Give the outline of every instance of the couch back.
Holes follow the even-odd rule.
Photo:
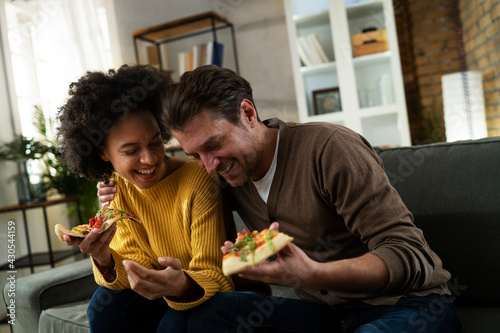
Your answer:
[[[421,228],[430,246],[441,257],[444,267],[453,274],[449,285],[458,306],[500,306],[500,204],[500,137],[484,139],[385,149],[375,148],[382,159],[389,179],[413,214],[417,227]]]

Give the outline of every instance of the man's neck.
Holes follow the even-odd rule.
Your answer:
[[[257,181],[261,179],[265,176],[270,167],[273,160],[275,149],[277,144],[277,140],[279,128],[269,128],[262,124],[262,131],[260,137],[259,143],[263,148],[261,152],[261,160],[259,164],[258,168],[254,173],[251,178],[253,181]]]

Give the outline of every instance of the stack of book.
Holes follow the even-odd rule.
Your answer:
[[[310,34],[305,36],[299,36],[297,39],[297,47],[299,56],[302,62],[306,66],[311,66],[330,62],[330,61],[318,37],[314,32]]]
[[[178,53],[178,60],[179,74],[186,72],[203,65],[212,64],[222,67],[223,51],[223,44],[211,41],[203,44],[195,45],[191,51]]]

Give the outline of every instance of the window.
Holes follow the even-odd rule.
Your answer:
[[[5,48],[7,62],[12,68],[10,85],[14,117],[20,126],[22,134],[27,137],[37,137],[38,134],[32,123],[32,115],[35,110],[34,105],[41,105],[46,117],[55,119],[58,109],[65,101],[70,83],[75,81],[88,70],[106,70],[113,67],[108,22],[108,8],[109,0],[74,0],[70,1],[54,0],[34,0],[26,1],[4,2],[9,46]]]

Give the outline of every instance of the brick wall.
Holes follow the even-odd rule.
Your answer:
[[[488,133],[489,136],[500,136],[500,5],[497,0],[460,0],[460,13],[462,24],[464,44],[468,70],[478,70],[482,71]]]
[[[500,59],[500,27],[499,14],[500,6],[493,0],[459,0],[460,13],[456,11],[452,0],[394,0],[394,6],[401,56],[411,134],[413,144],[445,141],[445,127],[443,117],[443,110],[441,80],[442,75],[461,71],[461,59],[459,55],[455,19],[458,14],[462,21],[462,39],[465,50],[466,67],[470,70],[482,70],[484,85],[489,136],[500,135],[500,116],[500,70],[498,66]]]

